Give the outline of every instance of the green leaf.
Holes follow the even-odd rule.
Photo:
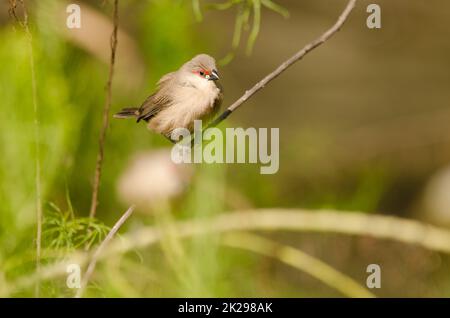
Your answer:
[[[288,10],[285,8],[275,3],[271,0],[261,0],[262,5],[271,10],[278,13],[284,17],[285,18],[289,18],[290,14]]]

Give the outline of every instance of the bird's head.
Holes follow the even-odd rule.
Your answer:
[[[217,71],[215,59],[210,56],[206,54],[201,54],[196,56],[191,60],[184,65],[184,69],[192,74],[198,78],[203,79],[207,81],[215,81],[219,80],[219,76]]]

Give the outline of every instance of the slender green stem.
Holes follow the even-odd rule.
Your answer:
[[[36,233],[36,272],[38,276],[40,275],[41,265],[42,235],[42,225],[43,221],[42,204],[42,190],[40,148],[40,130],[39,111],[37,91],[37,84],[34,58],[33,41],[33,37],[29,27],[29,17],[25,0],[9,0],[9,12],[24,29],[27,39],[28,52],[31,77],[32,99],[34,118],[34,135],[35,157],[35,193],[36,215],[36,224],[37,228]],[[40,293],[40,282],[38,278],[35,287],[35,297],[39,297]],[[22,21],[17,14],[17,3],[19,3],[22,9]]]
[[[276,259],[281,262],[307,273],[329,286],[349,297],[369,298],[376,296],[350,277],[340,272],[324,262],[293,247],[277,243],[269,239],[248,233],[229,233],[223,238],[222,243],[227,246],[246,250]]]
[[[200,5],[200,0],[192,0],[193,9],[195,17],[197,20],[198,21],[202,21],[203,17]]]

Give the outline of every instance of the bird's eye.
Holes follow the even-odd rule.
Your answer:
[[[201,70],[199,74],[202,76],[204,76],[206,74],[202,71]]]

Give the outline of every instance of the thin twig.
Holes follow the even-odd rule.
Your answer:
[[[9,0],[9,7],[8,12],[10,16],[10,17],[14,18],[14,20],[18,23],[22,25],[22,23],[16,12],[17,6],[17,1],[15,0]]]
[[[29,27],[29,21],[27,8],[24,0],[9,0],[9,13],[23,28],[26,34],[29,53],[29,59],[31,75],[32,95],[32,99],[34,115],[34,123],[35,163],[35,167],[36,211],[36,221],[37,225],[36,236],[36,271],[39,276],[41,267],[42,225],[42,199],[41,176],[40,145],[40,133],[39,110],[37,98],[37,85],[35,68],[33,44],[33,37]],[[17,14],[17,2],[20,3],[21,9],[22,7],[23,20],[21,21]],[[39,280],[36,282],[35,297],[39,297],[40,291],[40,284]]]
[[[209,124],[207,128],[213,127],[219,124],[244,103],[255,94],[262,89],[269,83],[280,75],[295,63],[300,60],[307,54],[325,42],[337,32],[338,32],[345,22],[356,4],[356,0],[350,0],[335,24],[318,38],[305,46],[293,56],[284,62],[275,70],[255,85],[229,107],[218,117],[214,121]]]
[[[105,248],[128,218],[130,217],[134,210],[136,206],[131,206],[121,217],[116,223],[102,242],[98,247],[92,256],[86,271],[83,277],[81,284],[81,288],[77,292],[76,296],[77,298],[81,297],[95,269],[97,262]]]
[[[104,155],[104,149],[107,130],[109,126],[109,116],[112,98],[112,85],[117,47],[118,43],[118,36],[117,38],[119,19],[118,4],[119,0],[114,0],[113,19],[113,23],[114,25],[111,37],[111,51],[108,80],[106,86],[106,97],[103,112],[103,123],[99,139],[99,146],[92,194],[92,199],[89,217],[94,219],[98,203],[98,194],[100,185]]]
[[[366,298],[372,298],[376,296],[352,278],[340,272],[321,260],[307,254],[300,250],[287,245],[281,244],[260,236],[244,232],[242,233],[228,233],[222,240],[222,244],[229,247],[242,249],[276,259],[281,262],[293,267],[308,274],[349,297]]]

